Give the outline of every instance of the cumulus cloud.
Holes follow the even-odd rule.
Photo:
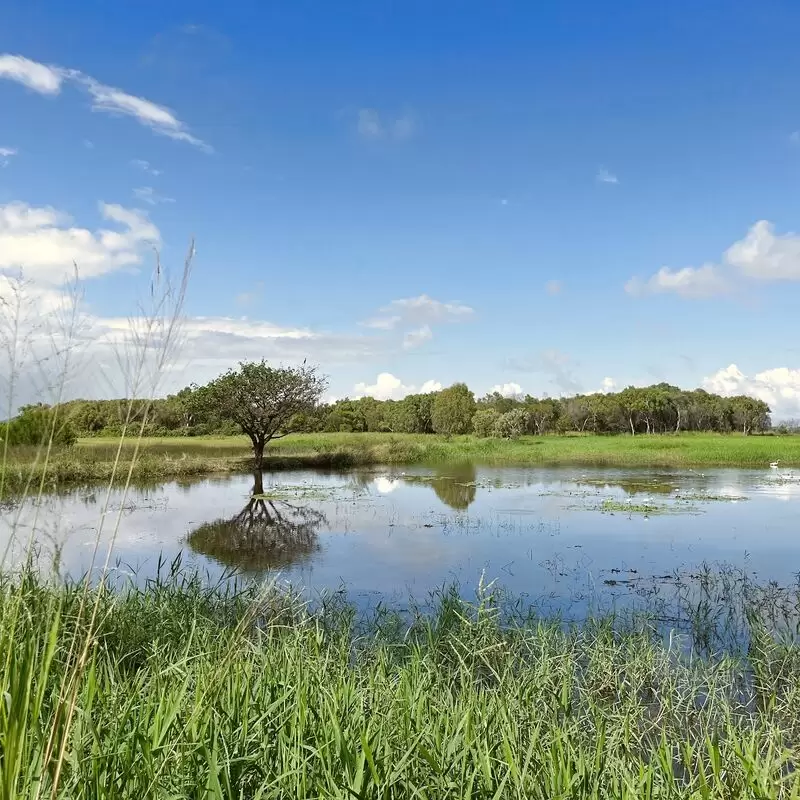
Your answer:
[[[489,389],[489,394],[498,394],[506,398],[520,398],[524,394],[521,386],[517,383],[513,382],[495,385]]]
[[[602,382],[602,386],[601,393],[612,393],[617,390],[617,386],[616,382],[613,378],[609,377],[605,377]]]
[[[130,94],[122,90],[102,83],[78,70],[39,63],[17,55],[3,54],[0,58],[0,77],[15,81],[41,94],[54,96],[59,94],[65,80],[86,91],[92,100],[91,109],[95,111],[131,117],[157,134],[188,143],[209,153],[213,149],[206,143],[192,134],[172,110],[145,98]]]
[[[20,201],[0,206],[0,270],[23,270],[27,278],[49,284],[62,284],[72,273],[76,264],[82,278],[90,278],[124,267],[140,263],[144,250],[160,243],[160,231],[142,212],[128,209],[116,204],[100,203],[100,211],[103,218],[122,230],[103,228],[94,231],[73,225],[67,215],[50,207],[32,207]]]
[[[375,109],[369,108],[363,108],[358,110],[357,119],[357,128],[359,135],[366,139],[391,139],[400,141],[411,137],[418,131],[418,125],[415,115],[409,111],[404,112],[398,116],[385,118]]]
[[[151,205],[156,205],[164,203],[173,203],[176,201],[172,198],[160,195],[153,187],[146,186],[133,189],[133,193],[138,199]]]
[[[672,292],[686,298],[700,298],[714,296],[730,290],[728,282],[715,265],[707,264],[699,268],[687,267],[674,271],[667,267],[663,267],[648,279],[644,281],[637,277],[631,278],[625,285],[626,292],[634,296]]]
[[[369,384],[362,382],[355,385],[354,390],[356,397],[368,396],[380,400],[400,400],[410,394],[435,392],[442,390],[442,383],[430,379],[417,388],[413,385],[404,385],[400,379],[388,372],[378,374],[374,384]]]
[[[793,281],[800,280],[800,236],[793,233],[775,236],[774,227],[769,221],[762,220],[755,223],[744,238],[730,247],[726,252],[724,258],[726,263],[747,277],[760,280],[784,280]]]
[[[751,377],[744,374],[736,364],[732,364],[703,379],[702,387],[708,391],[725,396],[746,395],[757,397],[769,405],[776,419],[800,416],[800,370],[786,367],[773,368],[757,373]]]
[[[599,167],[596,174],[595,178],[597,182],[608,184],[618,184],[619,182],[618,177],[613,173],[604,167]]]
[[[751,227],[744,238],[736,242],[725,251],[720,264],[706,264],[700,267],[685,267],[676,271],[664,266],[647,280],[636,277],[630,279],[624,287],[629,294],[640,295],[670,292],[689,298],[708,297],[725,293],[733,289],[737,281],[800,281],[800,235],[793,233],[776,235],[773,224],[765,220],[760,220]]]

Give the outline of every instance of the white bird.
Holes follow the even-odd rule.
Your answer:
[[[779,460],[775,460],[777,461],[772,462],[769,464],[770,468],[774,469],[778,469],[779,465]]]

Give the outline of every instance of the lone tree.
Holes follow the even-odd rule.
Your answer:
[[[264,449],[271,440],[281,438],[293,432],[292,421],[296,415],[313,410],[327,386],[327,379],[319,374],[316,367],[308,366],[272,368],[264,359],[259,362],[241,362],[237,370],[231,369],[199,390],[198,395],[216,414],[237,424],[252,442],[255,469],[262,470]]]

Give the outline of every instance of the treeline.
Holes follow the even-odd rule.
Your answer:
[[[617,393],[580,395],[566,398],[504,397],[496,392],[477,399],[465,384],[457,384],[436,393],[410,395],[401,400],[344,399],[293,417],[290,429],[297,432],[367,432],[473,434],[480,436],[510,438],[526,435],[579,432],[606,434],[640,434],[691,431],[756,433],[771,429],[770,410],[765,402],[746,396],[724,397],[699,389],[688,391],[663,383],[643,388],[629,387]],[[234,423],[218,414],[205,395],[205,387],[188,387],[175,395],[146,404],[127,400],[77,400],[64,404],[60,416],[78,436],[119,436],[128,421],[129,434],[144,422],[145,435],[225,435],[240,432]]]

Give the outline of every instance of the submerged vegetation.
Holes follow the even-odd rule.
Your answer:
[[[651,616],[594,619],[577,626],[516,614],[489,590],[469,606],[453,590],[440,593],[429,612],[400,615],[385,610],[361,620],[344,601],[328,598],[312,609],[278,590],[206,584],[177,570],[139,588],[129,586],[115,593],[85,584],[49,584],[27,571],[0,584],[0,637],[4,657],[0,670],[0,792],[3,798],[288,797],[363,798],[794,798],[800,791],[800,657],[793,643],[780,638],[793,595],[744,594],[736,617],[740,648],[713,655],[723,598],[702,594],[708,613],[692,613],[693,637],[667,636]]]

